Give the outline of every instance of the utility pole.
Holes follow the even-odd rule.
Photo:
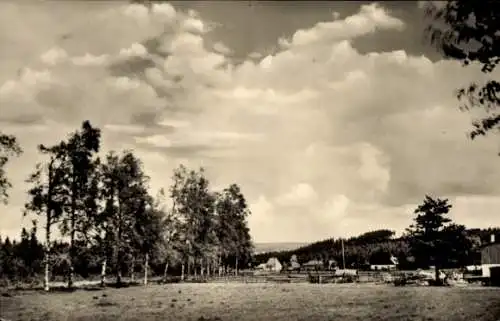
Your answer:
[[[346,266],[345,268],[345,253],[344,244],[344,240],[343,238],[341,239],[342,253],[343,268],[345,271]]]

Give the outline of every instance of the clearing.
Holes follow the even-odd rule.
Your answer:
[[[277,321],[306,320],[341,320],[345,321],[360,320],[423,320],[427,321],[438,320],[496,321],[500,319],[500,289],[492,288],[471,288],[395,287],[390,285],[316,284],[186,284],[151,285],[146,287],[133,287],[121,289],[108,289],[96,291],[86,291],[82,290],[71,293],[60,293],[20,292],[0,297],[0,318],[15,321],[60,321],[139,320],[143,321],[156,320],[201,320],[254,321],[269,320]]]

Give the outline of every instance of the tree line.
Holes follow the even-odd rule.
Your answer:
[[[38,164],[26,180],[30,185],[24,215],[35,214],[41,219],[35,220],[31,231],[22,228],[20,243],[6,238],[0,242],[1,275],[11,279],[36,278],[39,274],[44,274],[44,288],[48,291],[50,282],[58,275],[63,275],[69,288],[73,287],[76,274],[83,277],[100,273],[103,286],[108,274],[113,274],[117,284],[121,284],[125,274],[133,279],[138,270],[144,272],[145,284],[150,271],[166,276],[172,272],[184,279],[186,275],[226,274],[229,266],[235,271],[252,263],[262,263],[274,255],[282,262],[288,262],[293,254],[300,263],[318,259],[326,265],[332,260],[339,266],[365,268],[371,264],[390,264],[390,259],[396,257],[401,269],[425,268],[432,266],[437,268],[458,267],[478,263],[480,246],[494,233],[498,235],[499,230],[468,230],[463,226],[454,223],[446,216],[452,207],[448,200],[426,196],[422,204],[416,208],[414,222],[400,238],[394,238],[394,231],[378,230],[347,239],[328,239],[291,251],[268,253],[252,256],[253,248],[247,222],[250,212],[239,185],[233,184],[221,191],[212,191],[203,168],[192,171],[181,165],[173,171],[171,186],[167,193],[162,189],[153,197],[149,191],[149,179],[139,158],[130,149],[120,152],[110,151],[101,159],[100,153],[101,131],[86,120],[79,129],[69,135],[67,139],[51,146],[39,145],[38,150],[46,159]],[[19,155],[22,151],[13,136],[4,136],[1,163],[2,169],[10,157]],[[3,200],[7,201],[10,185],[4,170],[0,171]],[[53,228],[58,229],[64,240],[52,240]],[[36,238],[40,224],[45,238],[43,243]],[[171,201],[167,209],[167,196]]]
[[[275,257],[287,266],[293,256],[302,264],[314,260],[321,262],[321,268],[327,268],[332,259],[338,268],[342,268],[345,262],[346,268],[369,269],[371,265],[386,265],[393,264],[391,258],[397,258],[398,269],[409,270],[433,267],[437,270],[444,268],[460,268],[470,265],[480,264],[481,258],[481,247],[490,242],[491,235],[495,235],[496,240],[500,235],[500,228],[476,229],[468,229],[464,226],[454,223],[447,216],[452,206],[447,199],[433,198],[427,195],[423,202],[415,210],[414,223],[409,226],[401,237],[394,237],[396,232],[386,229],[371,231],[357,236],[344,239],[327,239],[304,246],[295,250],[270,252],[257,254],[254,259],[258,263],[265,263],[270,257]],[[344,246],[344,253],[342,253],[342,242]]]
[[[68,288],[74,287],[75,273],[85,273],[99,264],[102,286],[108,273],[113,273],[117,284],[122,283],[124,273],[131,275],[141,261],[147,283],[148,267],[162,265],[166,276],[170,268],[180,270],[182,279],[187,275],[196,274],[225,273],[230,266],[236,271],[249,262],[253,248],[247,223],[249,212],[248,205],[239,186],[233,183],[222,191],[213,191],[203,169],[191,170],[182,165],[175,169],[172,178],[173,182],[168,192],[161,190],[153,197],[149,191],[149,178],[145,172],[141,160],[130,150],[108,152],[103,158],[99,155],[101,144],[101,130],[85,120],[80,128],[58,143],[50,146],[39,145],[38,150],[46,159],[38,164],[26,180],[30,186],[24,215],[34,214],[39,216],[45,239],[42,247],[33,232],[22,231],[21,243],[14,243],[7,239],[2,242],[2,261],[16,260],[16,265],[3,266],[2,275],[13,276],[14,266],[23,265],[18,271],[21,275],[38,273],[43,268],[45,290],[49,290],[50,276],[57,269],[65,274]],[[0,188],[5,202],[10,184],[3,169],[10,157],[19,155],[22,151],[14,136],[2,135],[0,141]],[[16,254],[29,243],[33,245],[29,264]],[[52,235],[55,227],[66,241],[53,240]],[[167,208],[166,197],[171,197],[172,206]]]

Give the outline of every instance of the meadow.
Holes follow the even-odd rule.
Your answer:
[[[46,294],[34,291],[12,292],[0,296],[0,318],[14,321],[60,321],[143,320],[191,320],[195,321],[222,320],[258,321],[263,320],[283,321],[298,320],[341,320],[345,321],[364,320],[426,320],[457,320],[496,321],[500,319],[500,289],[494,288],[468,287],[464,288],[442,287],[396,287],[389,285],[345,284],[279,284],[209,283],[203,284],[186,283],[130,287],[121,289],[106,289],[94,291],[81,290],[70,293],[52,293]]]

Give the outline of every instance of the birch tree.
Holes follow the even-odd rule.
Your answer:
[[[145,210],[147,203],[147,184],[148,178],[143,171],[141,161],[130,151],[124,151],[120,157],[113,152],[108,153],[106,160],[103,166],[103,196],[105,200],[105,205],[108,228],[108,231],[112,231],[111,239],[113,250],[113,259],[115,267],[116,280],[117,284],[122,284],[122,268],[124,264],[125,255],[131,253],[136,243],[137,227],[138,216]]]
[[[252,250],[252,244],[246,219],[250,213],[247,204],[246,200],[240,188],[237,184],[233,184],[218,194],[216,206],[217,222],[217,234],[220,244],[220,251],[225,262],[230,258],[234,259],[234,263],[235,273],[238,274],[239,265],[241,260],[248,260]]]
[[[70,239],[70,249],[69,251],[70,263],[68,279],[68,288],[73,287],[74,277],[74,267],[76,252],[75,241],[78,237],[85,238],[87,229],[91,227],[88,223],[95,212],[95,207],[91,203],[96,202],[91,198],[95,195],[89,195],[93,183],[90,179],[92,172],[97,169],[96,156],[100,148],[101,133],[100,129],[92,126],[89,121],[84,121],[81,126],[80,130],[72,133],[67,142],[62,142],[58,145],[59,149],[65,153],[65,166],[67,173],[66,187],[68,196],[68,201],[65,205],[65,219],[60,223],[60,228],[63,235],[69,235]]]
[[[44,260],[44,287],[45,291],[49,291],[49,276],[51,257],[50,258],[51,248],[51,237],[52,227],[61,221],[63,213],[63,207],[67,197],[64,187],[64,182],[66,177],[66,173],[64,169],[64,155],[63,151],[56,147],[48,148],[41,144],[38,148],[39,152],[49,157],[49,160],[45,163],[38,163],[34,171],[29,177],[26,182],[32,185],[28,191],[28,201],[25,205],[24,215],[31,213],[44,217],[45,225],[45,240],[44,249],[45,253]]]
[[[181,249],[184,261],[187,261],[188,267],[188,271],[192,263],[195,273],[198,267],[201,273],[205,261],[210,257],[209,251],[216,242],[214,211],[215,199],[214,195],[209,189],[209,181],[205,176],[202,168],[198,171],[190,170],[189,172],[186,167],[181,166],[174,171],[173,184],[171,188],[171,196],[180,219],[181,233],[180,235]]]

